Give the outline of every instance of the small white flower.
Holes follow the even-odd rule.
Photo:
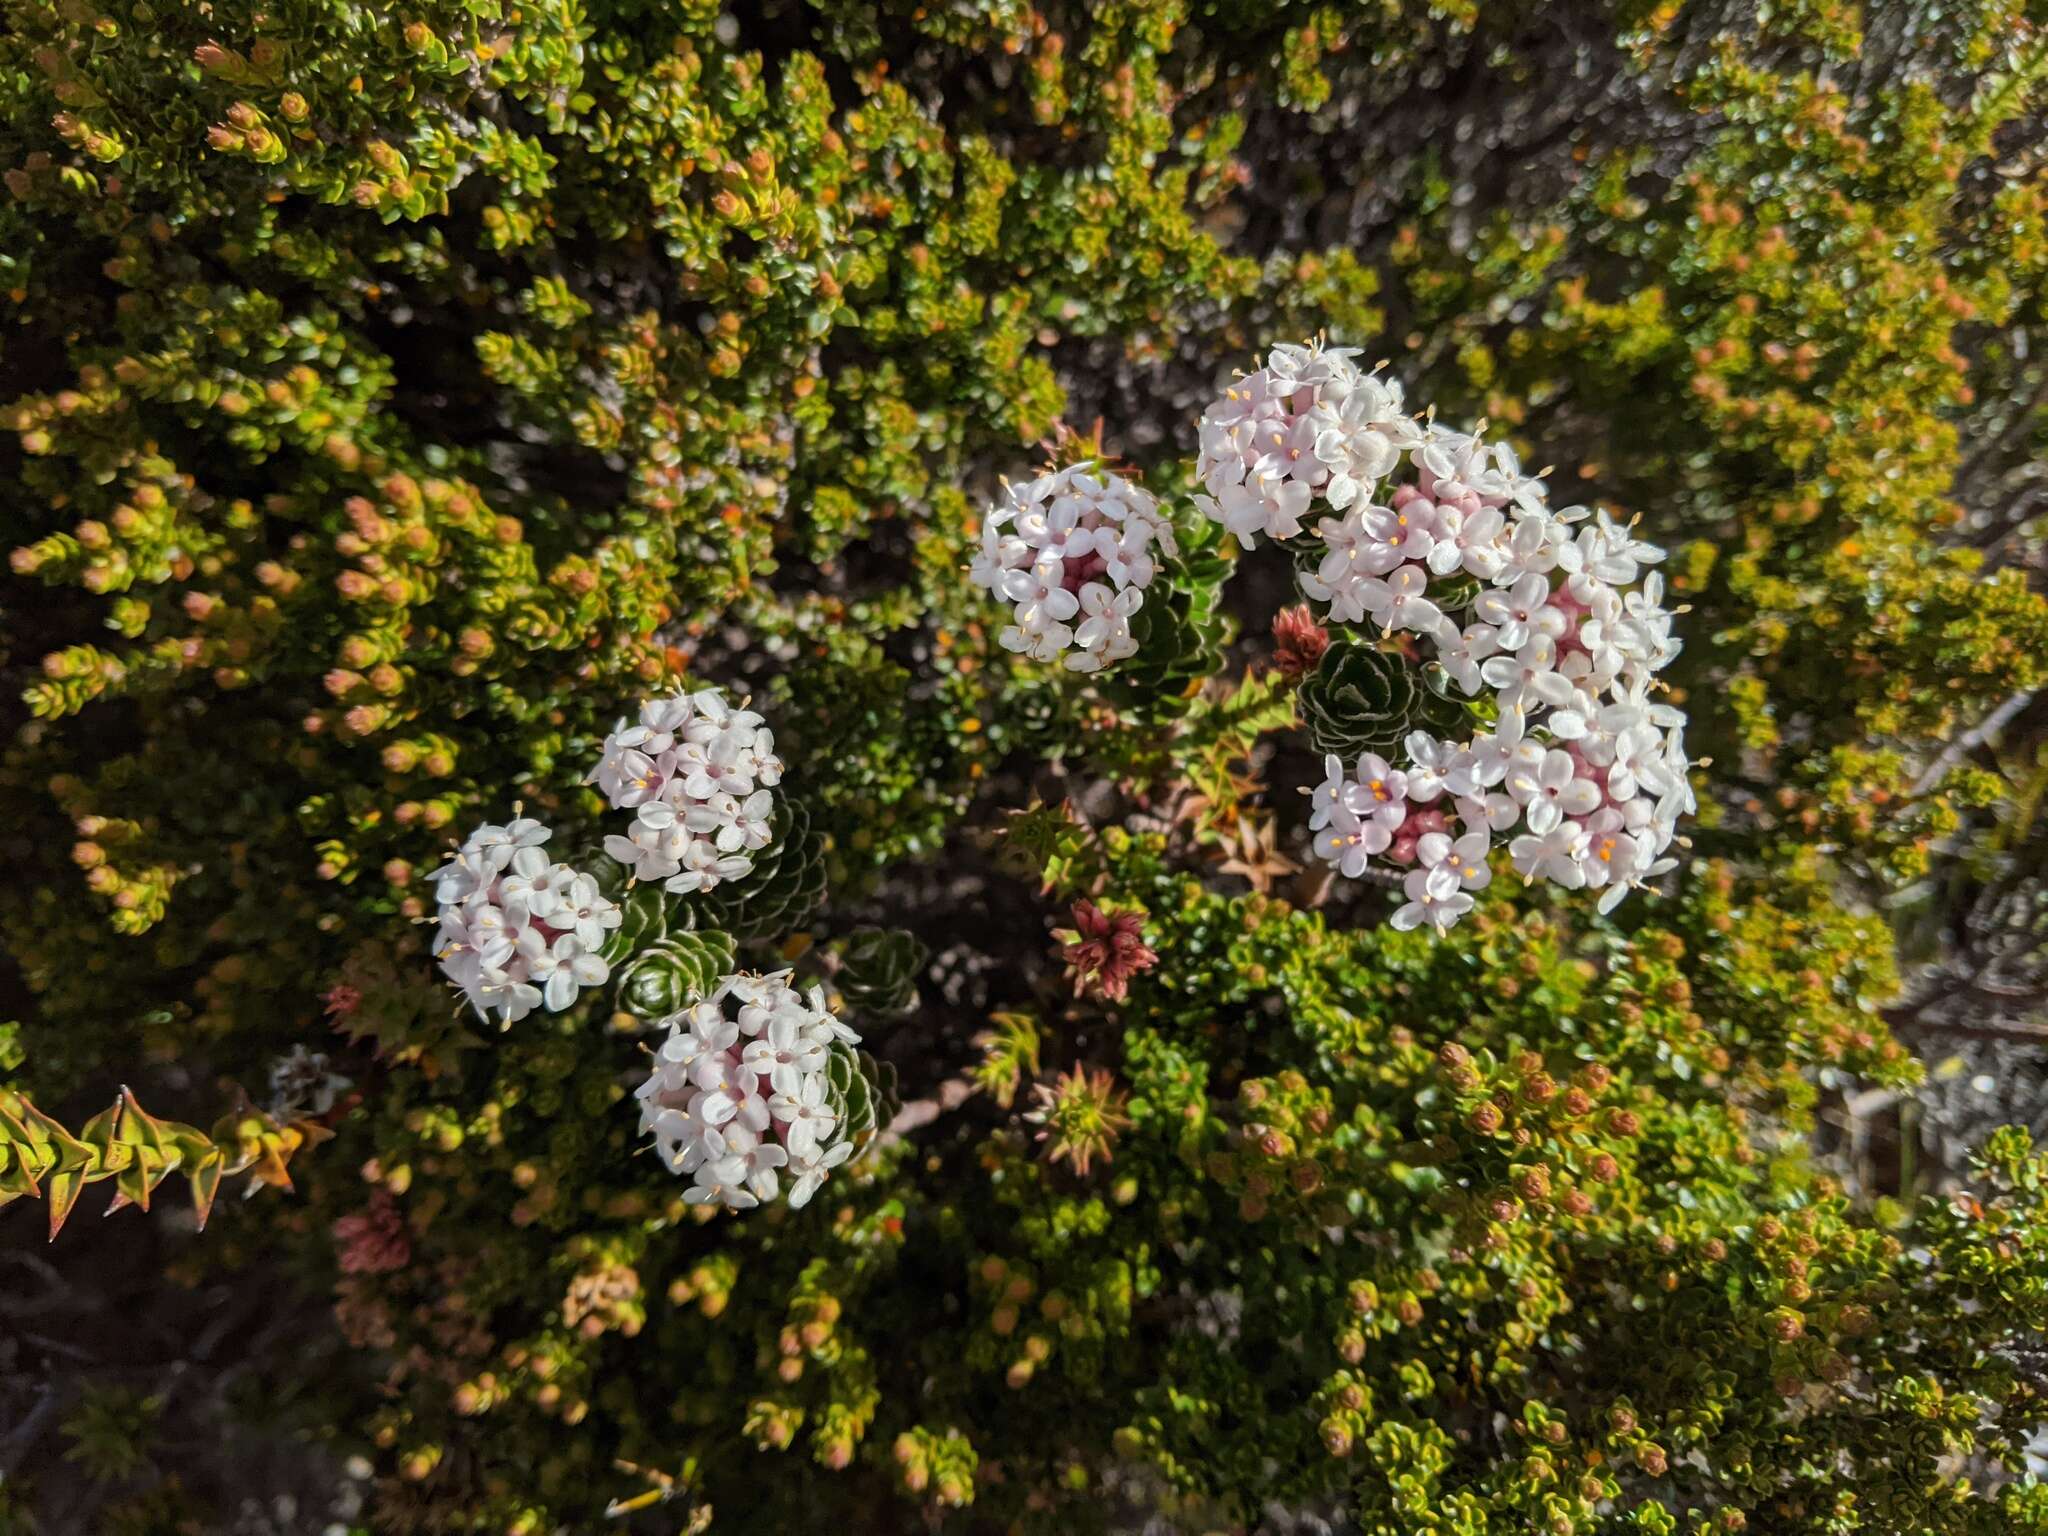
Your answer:
[[[827,1094],[821,1068],[804,1077],[792,1088],[779,1091],[769,1100],[770,1110],[777,1122],[786,1128],[786,1139],[792,1150],[800,1155],[808,1154],[830,1136],[837,1119]]]
[[[1597,888],[1618,884],[1624,886],[1630,882],[1639,863],[1647,863],[1641,857],[1642,850],[1634,834],[1626,830],[1620,813],[1609,808],[1587,819],[1585,842],[1577,854],[1586,887]]]
[[[1484,890],[1492,881],[1487,859],[1492,841],[1484,831],[1473,831],[1453,839],[1444,833],[1429,833],[1417,841],[1417,861],[1430,874],[1430,890],[1445,897],[1457,890]]]
[[[1547,609],[1550,587],[1546,577],[1532,573],[1521,577],[1510,588],[1485,590],[1474,601],[1473,612],[1481,621],[1495,626],[1497,647],[1504,652],[1518,651],[1538,626],[1539,616]],[[1557,623],[1562,628],[1560,614]]]
[[[1482,664],[1481,675],[1496,690],[1500,712],[1528,715],[1548,707],[1567,705],[1573,697],[1573,685],[1557,671],[1556,643],[1546,634],[1532,631],[1512,655],[1496,655]]]
[[[1384,627],[1393,610],[1394,596],[1384,581],[1353,568],[1344,572],[1336,582],[1324,582],[1318,572],[1306,572],[1298,579],[1302,591],[1313,600],[1329,604],[1329,621],[1341,624],[1358,624],[1370,618]]]
[[[1129,621],[1142,605],[1143,593],[1134,586],[1117,592],[1100,582],[1089,582],[1081,590],[1081,608],[1086,617],[1075,631],[1074,640],[1083,650],[1066,656],[1065,665],[1073,671],[1093,671],[1137,652],[1137,645],[1132,636]]]
[[[742,1052],[742,1066],[764,1078],[776,1096],[798,1092],[807,1078],[823,1069],[827,1057],[824,1049],[803,1035],[801,1012],[782,1012],[770,1019],[761,1034],[748,1041]]]
[[[663,882],[665,890],[680,894],[710,889],[727,880],[736,879],[748,873],[752,867],[751,859],[739,853],[721,854],[713,841],[700,837],[689,843],[683,852],[680,871]]]
[[[1509,795],[1524,807],[1529,830],[1541,836],[1554,830],[1566,816],[1583,816],[1600,807],[1600,790],[1589,780],[1576,776],[1576,764],[1568,752],[1550,749],[1536,764],[1525,764],[1510,772],[1505,783]]]
[[[1647,791],[1652,797],[1666,793],[1675,788],[1675,781],[1666,764],[1664,739],[1646,723],[1626,728],[1614,739],[1611,758],[1605,776],[1608,797],[1618,802],[1633,799],[1639,792]]]
[[[1326,778],[1312,794],[1310,830],[1319,830],[1329,824],[1335,811],[1340,805],[1356,816],[1363,816],[1368,808],[1364,798],[1363,786],[1348,775],[1340,758],[1333,753],[1325,757]]]
[[[1042,631],[1073,616],[1079,607],[1077,595],[1063,587],[1064,567],[1059,559],[1041,559],[1027,570],[1010,573],[1003,595],[1016,603],[1015,615],[1018,626],[1030,632]]]
[[[991,592],[1002,592],[1006,587],[1009,574],[1029,562],[1031,546],[1015,535],[1002,535],[992,518],[985,526],[982,545],[970,565],[970,579],[976,586]]]
[[[1072,629],[1063,624],[1051,624],[1035,632],[1016,625],[1004,627],[999,636],[999,643],[1006,649],[1024,654],[1041,662],[1056,662],[1073,639]]]
[[[1498,651],[1497,632],[1492,625],[1475,623],[1460,630],[1454,622],[1445,617],[1437,626],[1434,635],[1437,645],[1437,660],[1467,695],[1477,695],[1485,684],[1483,664]]]
[[[495,889],[497,903],[509,913],[516,914],[522,920],[529,915],[546,917],[558,902],[553,878],[557,868],[538,847],[525,847],[513,856],[509,867],[499,879]]]
[[[1357,878],[1363,874],[1372,855],[1382,852],[1391,844],[1391,834],[1388,828],[1378,821],[1361,817],[1341,803],[1333,807],[1329,822],[1316,836],[1313,847],[1317,857],[1333,865],[1349,878]]]
[[[1255,546],[1254,534],[1262,533],[1277,539],[1295,538],[1301,531],[1300,520],[1309,508],[1312,491],[1305,482],[1283,479],[1276,466],[1261,461],[1249,466],[1244,482],[1225,486],[1219,498],[1222,522],[1246,550]]]
[[[1427,596],[1428,576],[1422,565],[1410,564],[1397,568],[1386,578],[1385,589],[1389,600],[1384,614],[1374,614],[1390,632],[1407,630],[1422,634],[1433,634],[1445,620],[1440,610]]]
[[[1662,562],[1666,552],[1657,546],[1635,540],[1630,530],[1614,522],[1605,511],[1596,511],[1592,521],[1581,528],[1575,539],[1558,547],[1558,567],[1574,574],[1582,572],[1614,586],[1626,586],[1638,580],[1641,565]]]
[[[801,1153],[793,1155],[789,1168],[793,1181],[788,1197],[788,1204],[793,1208],[803,1208],[822,1185],[830,1171],[846,1161],[852,1152],[851,1141],[842,1140],[830,1146],[807,1155]]]
[[[1462,571],[1483,581],[1493,581],[1504,568],[1506,558],[1499,547],[1506,523],[1499,511],[1487,506],[1469,514],[1452,507],[1439,509],[1437,531],[1426,561],[1431,571],[1442,576]]]
[[[727,1177],[732,1171],[728,1161],[718,1161],[699,1168],[696,1180],[685,1192],[685,1201],[697,1205],[720,1205],[733,1210],[752,1209],[759,1204],[758,1198],[737,1178]]]
[[[1508,795],[1482,792],[1457,798],[1456,808],[1461,824],[1467,828],[1487,834],[1507,830],[1521,819],[1522,807]]]
[[[1418,867],[1409,871],[1403,880],[1403,892],[1408,900],[1393,913],[1390,922],[1395,928],[1405,930],[1417,928],[1426,922],[1441,932],[1447,930],[1474,905],[1474,898],[1458,888],[1442,894],[1431,888],[1432,870]]]
[[[1533,575],[1545,579],[1558,566],[1558,547],[1569,537],[1556,517],[1547,510],[1536,514],[1518,516],[1508,529],[1504,540],[1500,546],[1503,558],[1502,570],[1493,580],[1511,585]]]
[[[499,1010],[503,1024],[508,1026],[519,1021],[543,1002],[541,990],[505,969],[484,966],[471,986],[466,988],[481,1017],[487,1017],[491,1008]]]
[[[759,1202],[773,1200],[780,1189],[776,1171],[787,1164],[789,1155],[783,1145],[774,1141],[749,1137],[739,1150],[732,1152],[718,1164],[717,1173],[722,1183],[744,1186]]]
[[[652,881],[663,880],[680,869],[682,852],[689,842],[689,834],[678,824],[661,827],[637,819],[625,835],[609,834],[603,842],[606,855],[631,869],[633,879]]]
[[[1580,822],[1563,821],[1544,834],[1526,834],[1515,837],[1508,847],[1514,868],[1528,879],[1547,879],[1571,889],[1583,887],[1585,877],[1581,859],[1589,837]]]
[[[587,874],[575,873],[560,889],[554,909],[547,917],[551,926],[568,930],[587,951],[603,948],[610,932],[621,925],[622,914],[617,906],[602,895],[595,879]]]
[[[1469,796],[1501,784],[1517,761],[1522,739],[1519,716],[1503,717],[1496,732],[1477,734],[1470,744],[1458,752],[1445,776],[1446,785],[1455,796]]]
[[[1373,546],[1385,551],[1391,563],[1386,568],[1390,570],[1404,562],[1425,562],[1435,548],[1436,508],[1427,502],[1411,501],[1401,509],[1374,507],[1365,514],[1365,528]]]
[[[573,1005],[581,988],[603,985],[609,979],[609,967],[601,956],[586,949],[573,932],[561,934],[550,943],[542,940],[538,929],[528,929],[521,939],[520,952],[525,959],[530,980],[540,984],[546,1006],[553,1011],[561,1011]]]
[[[1354,777],[1362,792],[1357,801],[1363,808],[1362,813],[1391,832],[1397,829],[1408,814],[1407,773],[1393,768],[1377,754],[1367,753],[1358,758]]]
[[[1404,743],[1409,760],[1406,776],[1405,790],[1408,800],[1420,804],[1427,804],[1439,799],[1447,787],[1446,777],[1452,769],[1460,749],[1456,744],[1438,740],[1425,731],[1416,731],[1409,734]]]

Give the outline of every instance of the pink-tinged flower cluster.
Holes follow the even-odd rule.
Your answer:
[[[1374,489],[1421,439],[1420,426],[1405,412],[1399,384],[1356,367],[1357,349],[1283,345],[1274,349],[1264,368],[1233,383],[1200,419],[1198,472],[1207,493],[1195,498],[1204,511],[1250,549],[1259,534],[1282,539],[1299,535],[1302,521],[1318,503],[1340,511],[1369,500]]]
[[[1500,798],[1477,790],[1456,794],[1444,769],[1453,751],[1420,731],[1406,742],[1411,767],[1398,770],[1376,754],[1364,754],[1349,774],[1336,756],[1326,758],[1326,781],[1314,791],[1311,822],[1317,854],[1350,878],[1362,876],[1375,856],[1403,869],[1403,902],[1391,919],[1397,928],[1412,928],[1427,922],[1441,930],[1448,927],[1473,906],[1475,893],[1492,881],[1488,860],[1494,830],[1513,821],[1512,808]]]
[[[653,1070],[638,1090],[642,1131],[654,1135],[656,1151],[670,1171],[691,1176],[688,1201],[745,1210],[784,1194],[792,1207],[802,1207],[853,1150],[828,1083],[831,1053],[859,1041],[858,1034],[827,1011],[821,989],[798,993],[787,970],[767,975],[738,974],[725,977],[711,995],[662,1021],[670,1033],[653,1054]]]
[[[1450,926],[1487,881],[1487,851],[1504,835],[1516,871],[1575,889],[1596,889],[1607,912],[1633,887],[1670,868],[1678,820],[1693,811],[1681,712],[1657,699],[1659,673],[1679,652],[1656,566],[1665,554],[1599,510],[1550,507],[1544,480],[1525,474],[1508,446],[1402,416],[1398,386],[1358,373],[1348,349],[1278,347],[1261,370],[1235,385],[1203,416],[1201,472],[1211,494],[1206,510],[1250,548],[1258,534],[1291,539],[1319,506],[1320,559],[1300,577],[1303,594],[1325,607],[1327,622],[1404,635],[1467,696],[1487,696],[1492,727],[1460,742],[1414,734],[1399,765],[1370,755],[1349,766],[1332,759],[1312,815],[1319,855],[1353,878],[1379,858],[1400,869],[1405,901],[1393,917],[1397,926]]]
[[[607,836],[604,850],[642,881],[658,881],[677,894],[706,890],[750,872],[754,854],[771,843],[772,787],[779,783],[784,768],[761,716],[745,708],[732,708],[716,688],[652,699],[642,705],[637,723],[622,721],[606,740],[600,762],[585,781],[596,784],[614,807],[633,810],[636,818],[628,834]]]
[[[1059,660],[1076,672],[1094,672],[1137,653],[1131,623],[1157,570],[1156,553],[1178,554],[1172,531],[1155,498],[1140,487],[1096,465],[1083,463],[1006,487],[1005,496],[984,518],[981,548],[969,570],[975,584],[1013,606],[1013,623],[1000,632],[1001,645],[1044,662]]]
[[[435,951],[442,968],[483,1019],[495,1011],[506,1028],[543,1004],[555,1012],[572,1006],[581,988],[605,984],[610,967],[601,953],[622,915],[590,876],[549,858],[543,849],[552,832],[532,818],[520,818],[505,826],[480,826],[433,878],[440,909]]]

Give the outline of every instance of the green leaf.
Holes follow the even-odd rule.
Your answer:
[[[617,999],[619,1008],[649,1026],[707,996],[734,967],[736,949],[730,935],[714,930],[676,932],[637,952],[617,973]]]

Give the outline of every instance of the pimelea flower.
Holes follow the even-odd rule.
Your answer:
[[[661,881],[667,890],[684,893],[707,890],[751,872],[754,854],[771,843],[772,788],[781,781],[783,765],[761,715],[729,704],[718,689],[709,688],[652,699],[642,705],[636,722],[621,721],[607,738],[598,764],[588,776],[614,806],[636,813],[631,829],[605,838],[605,853],[630,869],[636,880]]]
[[[1656,567],[1665,554],[1602,509],[1551,507],[1543,478],[1526,474],[1508,446],[1405,414],[1399,385],[1357,369],[1353,348],[1277,347],[1260,370],[1233,383],[1201,418],[1202,508],[1249,549],[1261,535],[1296,540],[1310,526],[1322,552],[1304,564],[1298,585],[1336,623],[1388,635],[1420,664],[1437,663],[1459,692],[1488,699],[1493,725],[1462,740],[1411,735],[1402,760],[1330,761],[1310,816],[1318,856],[1353,878],[1379,860],[1404,868],[1398,925],[1446,927],[1470,906],[1493,843],[1506,834],[1512,864],[1525,877],[1598,892],[1602,912],[1671,865],[1678,820],[1692,810],[1681,712],[1656,700],[1657,674],[1679,652]],[[1289,633],[1316,624],[1313,610],[1289,621]],[[1280,647],[1276,661],[1306,667]]]
[[[269,1071],[270,1096],[267,1107],[272,1116],[281,1119],[303,1114],[324,1115],[332,1109],[342,1093],[353,1086],[351,1079],[333,1070],[326,1054],[313,1051],[299,1043],[286,1055],[275,1060]]]
[[[798,993],[787,970],[767,975],[730,974],[704,999],[660,1022],[670,1032],[653,1054],[653,1069],[638,1090],[642,1133],[652,1133],[657,1154],[672,1172],[692,1177],[685,1199],[741,1211],[783,1196],[793,1208],[805,1205],[831,1171],[853,1152],[830,1091],[828,1071],[832,1047],[858,1042],[859,1036],[827,1011],[821,989]]]
[[[981,549],[969,568],[972,582],[1013,606],[1013,621],[998,637],[1005,648],[1081,672],[1095,672],[1137,652],[1131,624],[1157,571],[1157,553],[1178,554],[1171,528],[1154,497],[1137,485],[1093,463],[1083,463],[1006,486],[1004,497],[984,517]]]
[[[451,861],[432,876],[440,906],[435,952],[444,971],[484,1019],[495,1010],[506,1028],[543,1004],[555,1012],[572,1006],[581,988],[601,985],[609,979],[609,966],[601,952],[623,915],[599,890],[594,878],[548,858],[542,847],[551,831],[536,820],[520,818],[506,826],[486,825],[475,830]]]
[[[1234,382],[1200,419],[1198,471],[1206,491],[1196,502],[1249,550],[1259,534],[1284,539],[1300,535],[1302,520],[1318,500],[1340,512],[1364,500],[1420,439],[1420,429],[1404,411],[1399,385],[1356,367],[1357,349],[1312,345],[1275,347],[1263,368]]]

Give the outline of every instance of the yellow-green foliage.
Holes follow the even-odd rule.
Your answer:
[[[0,1],[0,529],[10,553],[0,657],[14,711],[0,766],[0,944],[28,1002],[0,1101],[0,1200],[105,1177],[136,1202],[166,1174],[281,1173],[298,1136],[293,1214],[207,1242],[268,1246],[334,1299],[361,1373],[313,1387],[338,1448],[374,1458],[376,1529],[480,1533],[719,1528],[1058,1532],[1257,1524],[1271,1500],[1391,1533],[2048,1532],[2048,1493],[2015,1477],[2044,1412],[2037,1337],[2048,1322],[2048,1183],[2022,1136],[1999,1137],[1967,1199],[1865,1210],[1814,1170],[1803,1145],[1823,1070],[1904,1087],[1917,1071],[1875,1012],[1897,987],[1890,936],[1865,905],[1971,835],[2010,788],[1982,761],[1930,776],[1944,745],[2048,673],[2048,611],[2017,560],[1961,538],[1981,440],[2038,441],[2025,359],[2045,342],[2040,23],[2017,3],[1730,5],[769,0],[769,4]],[[1415,399],[1499,423],[1571,499],[1606,500],[1667,546],[1686,652],[1671,673],[1703,753],[1696,859],[1612,924],[1496,884],[1450,937],[1397,933],[1313,902],[1259,839],[1298,836],[1305,735],[1220,544],[1189,512],[1184,434],[1218,376],[1318,327],[1387,359]],[[635,1142],[632,1030],[728,949],[679,932],[658,974],[500,1034],[456,1020],[416,928],[451,839],[522,804],[573,854],[601,824],[584,776],[609,725],[638,696],[683,677],[753,694],[789,764],[777,851],[712,909],[751,967],[793,963],[846,998],[910,1104],[808,1207],[708,1218]],[[1146,611],[1146,650],[1093,691],[1007,653],[963,571],[994,479],[1092,417],[1177,514],[1185,560]],[[359,1092],[305,1130],[240,1118],[208,1138],[121,1105],[77,1133],[33,1109],[180,1062],[251,1081],[303,1042],[344,1055]],[[1156,956],[1119,1002],[1077,995],[1052,938],[1082,897],[1138,919]],[[151,1491],[195,1529],[230,1519],[170,1478]]]

